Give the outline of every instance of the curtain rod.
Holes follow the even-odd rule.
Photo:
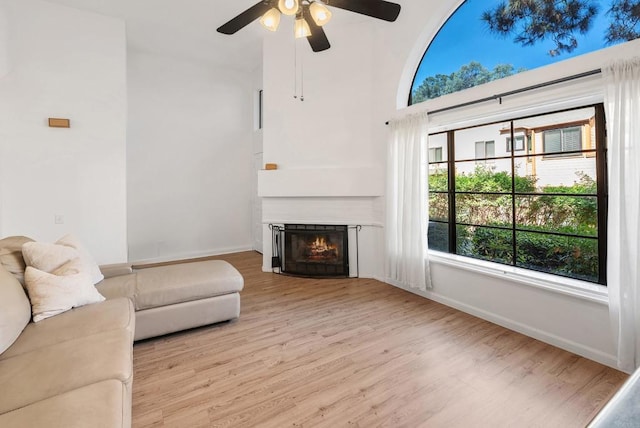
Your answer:
[[[428,112],[430,115],[476,104],[484,102],[491,101],[498,99],[501,105],[502,103],[502,98],[508,96],[557,84],[577,79],[594,75],[601,73],[601,68],[596,69],[557,79],[537,84],[514,90],[501,93],[488,97],[486,97],[463,103],[458,104],[451,106],[438,109]],[[386,125],[390,124],[388,120],[385,124]]]

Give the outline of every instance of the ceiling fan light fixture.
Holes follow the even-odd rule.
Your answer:
[[[292,16],[290,15],[294,15],[298,12],[299,6],[299,1],[297,0],[279,0],[278,3],[278,8],[282,14]]]
[[[319,0],[316,0],[310,4],[309,9],[311,16],[315,22],[318,26],[322,26],[329,22],[331,18],[332,14],[330,10],[326,6],[326,5]]]
[[[270,31],[276,31],[279,25],[281,15],[280,11],[276,8],[272,8],[265,13],[260,19],[260,23],[261,23],[263,27]]]
[[[309,26],[307,22],[301,17],[295,20],[294,30],[295,38],[299,38],[308,37],[312,34]]]

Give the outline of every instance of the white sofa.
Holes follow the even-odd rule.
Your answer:
[[[31,321],[31,303],[21,283],[24,268],[19,245],[26,239],[13,237],[0,240],[0,428],[17,428],[41,426],[70,428],[131,427],[131,394],[133,371],[133,341],[239,317],[240,293],[244,280],[235,268],[223,261],[209,261],[167,266],[134,269],[129,265],[112,265],[101,268],[106,278],[95,286],[107,299],[102,302],[79,307],[35,323]]]

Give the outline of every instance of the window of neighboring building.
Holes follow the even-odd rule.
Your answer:
[[[582,150],[582,131],[581,127],[566,127],[568,128],[551,129],[543,132],[544,150],[545,153],[549,153],[572,152]]]
[[[635,39],[640,38],[640,0],[589,0],[557,1],[535,0],[530,1],[512,0],[465,0],[448,19],[429,44],[415,74],[409,98],[409,105],[435,98],[567,59]],[[474,36],[461,38],[461,34]]]
[[[443,160],[442,154],[443,155],[442,147],[437,147],[435,148],[430,148],[429,151],[429,161],[430,163],[439,162]]]
[[[431,134],[429,141],[445,147],[442,160],[429,159],[429,217],[428,240],[430,249],[602,284],[606,282],[606,145],[604,139],[604,110],[601,104],[592,106]],[[546,156],[551,144],[576,151],[579,156],[565,157],[562,161]],[[509,145],[495,146],[494,141],[504,133],[509,128],[510,138],[522,149],[512,150]],[[530,142],[525,147],[523,135],[519,146],[515,132],[520,129],[531,129]],[[594,140],[583,148],[579,135],[593,135]],[[562,126],[569,123],[582,125]]]
[[[524,143],[525,139],[524,135],[516,135],[515,138],[515,150],[517,151],[521,151],[525,149]],[[512,140],[510,136],[506,138],[506,151],[511,153],[512,149]]]
[[[491,158],[495,156],[495,141],[476,141],[475,144],[475,158],[481,162],[488,158]]]

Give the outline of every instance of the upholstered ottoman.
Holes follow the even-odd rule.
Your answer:
[[[133,301],[136,312],[136,327],[134,339],[138,340],[237,318],[240,312],[240,293],[244,284],[243,277],[233,266],[223,260],[211,260],[163,266],[134,268],[129,265],[113,265],[100,267],[106,279],[96,285],[99,292],[107,298],[128,297]]]

